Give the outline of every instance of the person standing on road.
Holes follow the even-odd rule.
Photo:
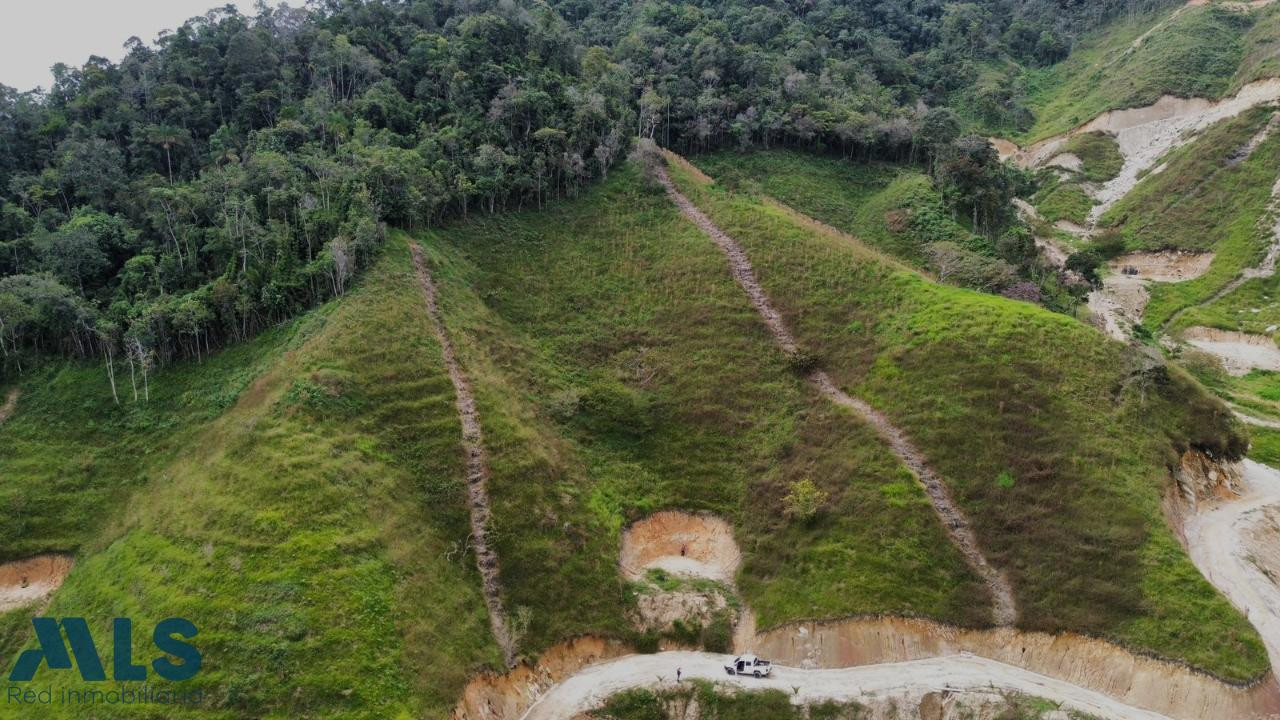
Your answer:
[[[682,670],[679,666],[676,669],[676,680],[678,684],[681,680]]]

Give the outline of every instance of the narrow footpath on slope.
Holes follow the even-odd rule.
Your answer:
[[[465,455],[472,542],[479,571],[482,577],[482,590],[495,640],[501,649],[507,667],[513,667],[515,660],[515,643],[508,627],[502,604],[498,559],[489,542],[488,533],[492,523],[487,487],[490,474],[476,402],[467,378],[458,361],[438,306],[437,293],[420,246],[416,243],[410,243],[413,261],[424,296],[425,302],[455,394],[462,430],[462,442]]]
[[[997,625],[1013,625],[1017,619],[1017,610],[1012,589],[1007,580],[988,562],[966,517],[956,505],[945,482],[926,463],[923,455],[911,442],[909,438],[884,415],[862,400],[850,396],[838,387],[824,370],[818,369],[809,373],[809,379],[821,394],[837,404],[853,411],[874,428],[895,454],[918,478],[951,539],[988,588],[993,598],[993,617]],[[733,277],[743,289],[784,352],[795,355],[799,350],[799,345],[759,284],[749,259],[742,247],[715,224],[678,190],[664,167],[660,163],[656,168],[657,177],[672,200],[687,218],[712,239],[727,257]]]

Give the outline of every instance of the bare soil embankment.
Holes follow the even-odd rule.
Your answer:
[[[0,564],[0,612],[7,612],[19,608],[37,604],[44,600],[60,587],[73,566],[73,560],[70,556],[55,554],[46,554]]]
[[[1252,334],[1206,327],[1192,327],[1183,332],[1182,337],[1190,344],[1221,359],[1224,368],[1230,375],[1243,376],[1255,369],[1270,370],[1280,370],[1280,350],[1270,336]]]

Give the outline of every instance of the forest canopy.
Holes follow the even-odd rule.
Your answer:
[[[146,368],[179,357],[197,357],[277,323],[344,290],[379,247],[388,224],[416,229],[470,213],[534,207],[608,174],[639,135],[685,151],[793,145],[860,157],[929,164],[956,213],[971,217],[975,231],[994,233],[1008,220],[1009,181],[987,147],[964,137],[976,117],[991,128],[1029,123],[1013,70],[993,84],[990,69],[1051,64],[1063,58],[1078,35],[1114,15],[1170,4],[1167,0],[844,1],[683,3],[576,0],[323,0],[303,9],[259,4],[252,18],[227,5],[190,20],[151,44],[131,37],[118,64],[96,56],[81,66],[55,65],[53,87],[25,93],[0,85],[0,353],[7,373],[44,354],[90,357]]]

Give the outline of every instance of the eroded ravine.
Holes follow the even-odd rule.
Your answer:
[[[490,474],[476,402],[468,380],[459,363],[438,306],[436,289],[419,244],[411,243],[412,256],[434,332],[440,345],[444,363],[455,391],[456,405],[462,426],[462,441],[465,457],[472,542],[478,568],[482,578],[482,590],[493,634],[503,654],[506,666],[514,665],[516,648],[502,605],[498,558],[489,541],[489,528],[493,525],[487,489]]]
[[[923,455],[911,442],[909,438],[884,415],[860,399],[852,397],[839,388],[824,370],[818,369],[809,373],[809,379],[822,395],[839,405],[851,410],[872,426],[893,452],[918,478],[951,539],[987,587],[993,598],[993,618],[998,625],[1012,625],[1017,619],[1017,610],[1012,589],[1006,578],[987,560],[967,519],[956,505],[946,484],[926,462]],[[664,167],[659,164],[655,169],[658,179],[673,202],[690,221],[712,239],[727,257],[731,273],[769,329],[777,344],[787,353],[793,355],[799,352],[799,345],[758,281],[748,256],[738,243],[716,225],[677,188]]]

